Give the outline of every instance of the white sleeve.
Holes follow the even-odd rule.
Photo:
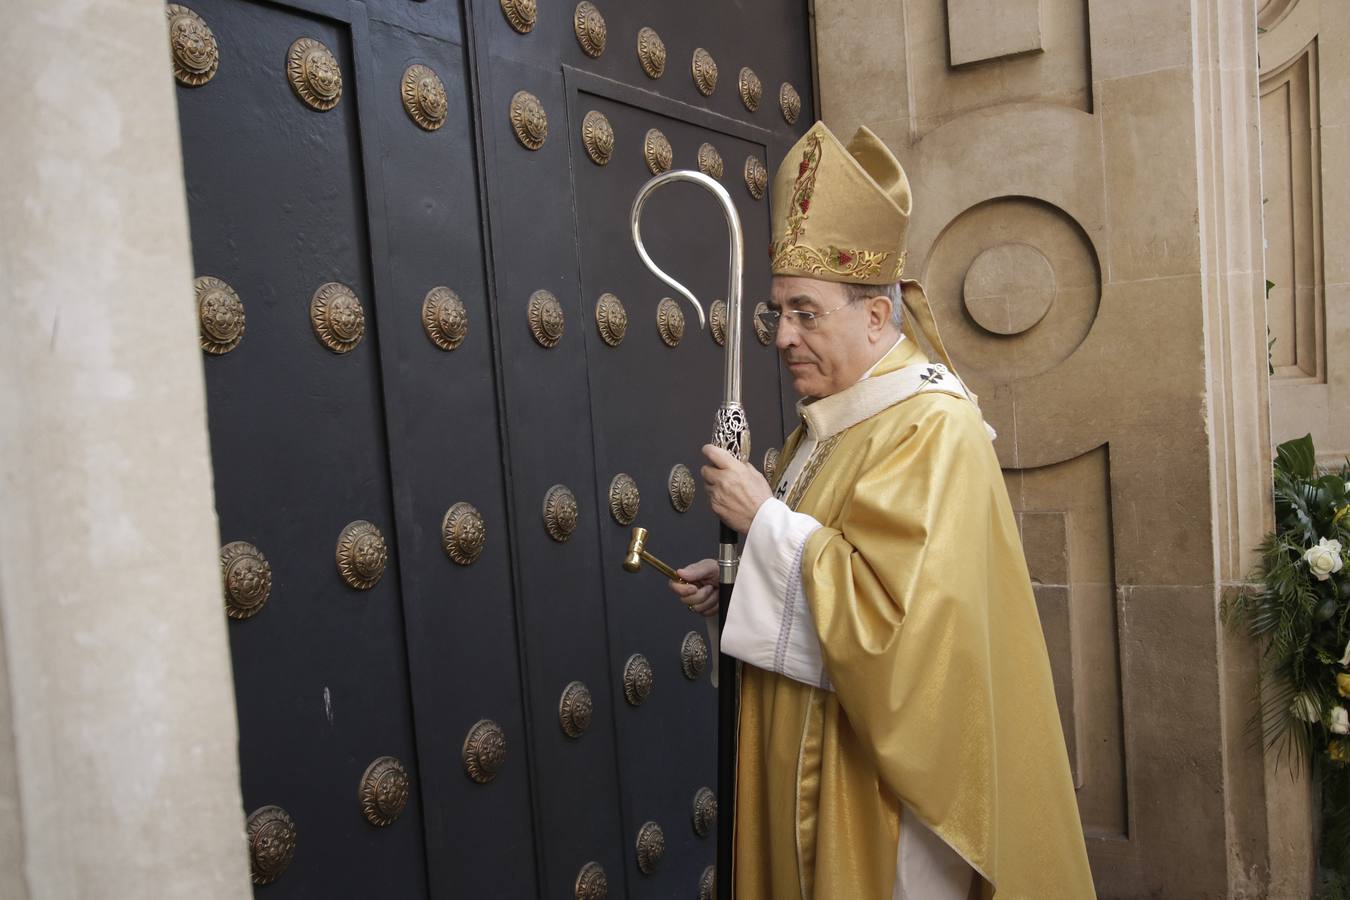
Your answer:
[[[820,647],[801,579],[802,558],[807,539],[821,524],[811,516],[793,511],[778,499],[769,499],[760,506],[747,534],[721,639],[721,650],[745,662],[813,686],[831,689],[824,667]]]

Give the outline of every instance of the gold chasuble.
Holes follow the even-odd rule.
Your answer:
[[[903,338],[859,383],[799,407],[804,420],[780,454],[778,495],[761,506],[749,528],[722,646],[741,663],[734,882],[736,900],[925,900],[926,884],[944,884],[941,894],[1012,900],[1088,900],[1095,896],[1036,604],[1002,473],[975,399],[956,378],[919,285],[902,281],[907,317],[946,364],[929,363],[913,338]],[[910,204],[909,183],[894,156],[864,127],[846,147],[818,122],[787,155],[774,180],[773,274],[882,285],[901,281]],[[920,859],[912,884],[905,859]],[[945,874],[932,882],[920,876],[937,868]]]

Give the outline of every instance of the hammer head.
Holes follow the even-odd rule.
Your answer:
[[[648,534],[648,530],[641,527],[634,527],[627,553],[622,564],[625,571],[635,573],[639,571],[642,563],[641,554],[644,549]]]

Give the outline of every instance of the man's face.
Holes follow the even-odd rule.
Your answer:
[[[792,381],[794,391],[803,397],[820,398],[839,392],[853,385],[876,360],[876,342],[881,339],[886,320],[879,320],[874,305],[866,301],[848,302],[848,289],[842,284],[802,277],[774,276],[769,307],[784,312],[795,309],[816,313],[815,329],[803,328],[794,317],[785,315],[780,319],[775,344]]]

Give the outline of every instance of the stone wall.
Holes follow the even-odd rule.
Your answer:
[[[1229,636],[1217,619],[1217,600],[1251,563],[1251,552],[1270,522],[1266,355],[1262,278],[1255,9],[1215,0],[1185,4],[1162,0],[815,0],[820,110],[843,140],[865,123],[895,150],[908,170],[915,195],[907,275],[924,281],[957,366],[981,396],[1018,514],[1045,630],[1091,859],[1101,897],[1304,897],[1312,870],[1308,787],[1270,769],[1245,730],[1253,687],[1254,648]]]

